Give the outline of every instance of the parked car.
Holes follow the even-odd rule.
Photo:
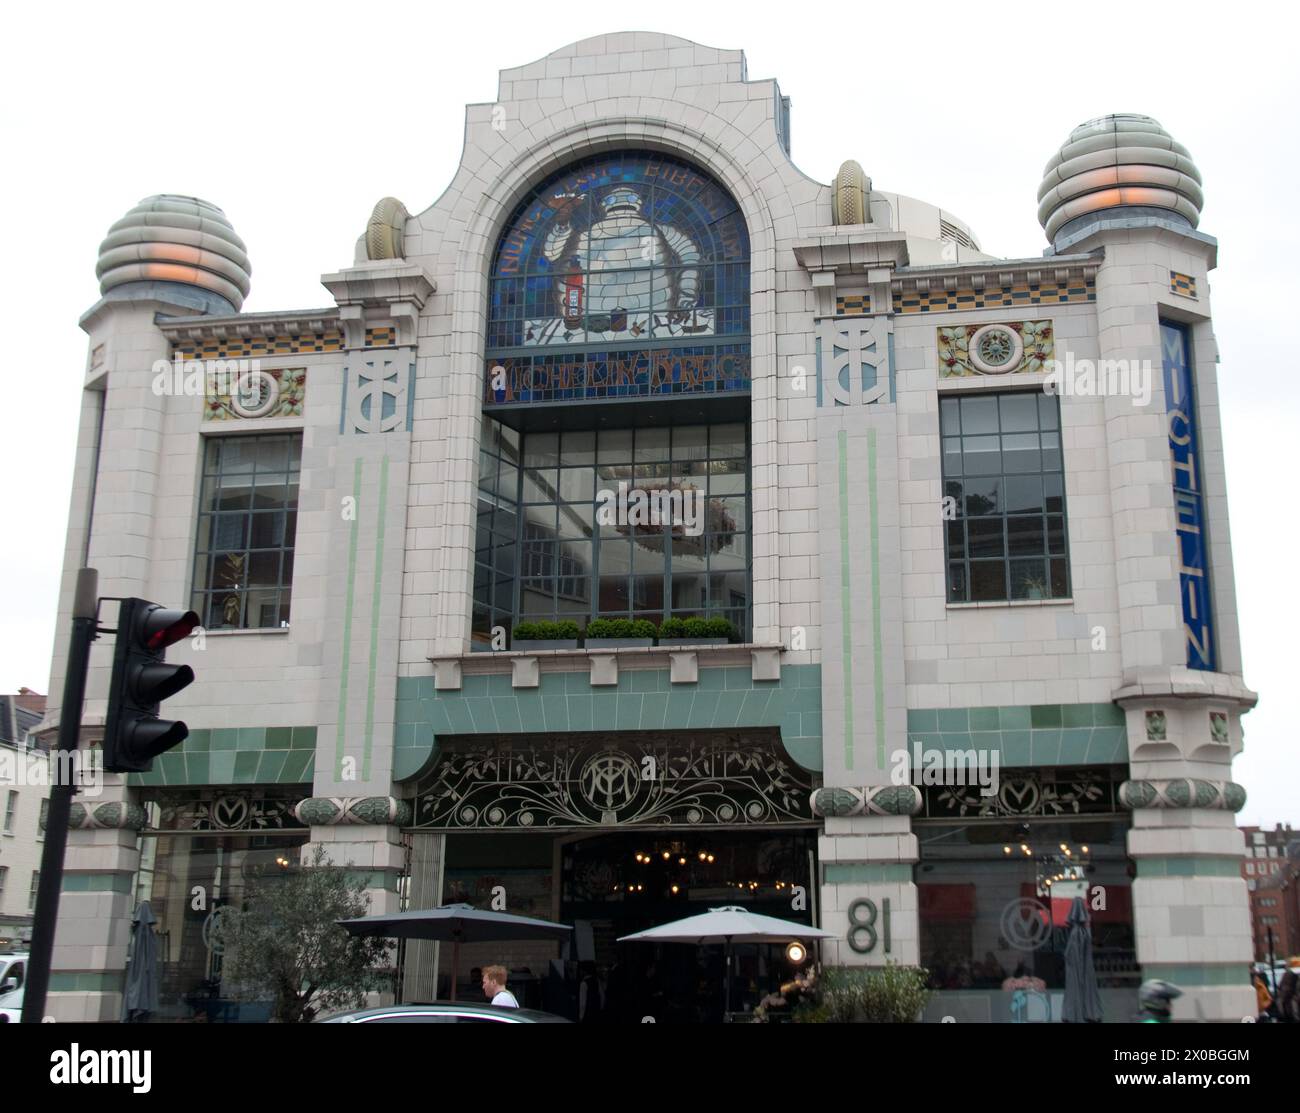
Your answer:
[[[20,988],[11,991],[0,996],[0,1024],[9,1023],[20,1023],[23,1005],[24,989]]]
[[[0,954],[0,1023],[20,1022],[29,958],[26,952]]]
[[[436,1002],[427,1004],[396,1005],[370,1008],[339,1013],[320,1019],[319,1023],[570,1023],[566,1018],[536,1010],[454,1002]]]

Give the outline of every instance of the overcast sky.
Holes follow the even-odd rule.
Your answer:
[[[98,245],[112,223],[146,195],[169,192],[199,196],[223,208],[248,246],[254,273],[247,312],[329,305],[318,276],[348,265],[373,203],[391,194],[419,213],[443,193],[460,158],[465,103],[494,101],[498,69],[525,64],[577,39],[613,30],[655,30],[747,53],[749,78],[776,78],[792,102],[793,159],[805,173],[827,183],[845,158],[857,158],[877,186],[941,205],[972,225],[987,252],[1008,257],[1039,256],[1045,246],[1034,196],[1046,161],[1078,122],[1111,112],[1149,113],[1190,150],[1205,179],[1202,229],[1220,240],[1220,264],[1212,279],[1245,676],[1262,700],[1245,719],[1246,749],[1233,771],[1250,793],[1241,823],[1300,822],[1298,702],[1286,631],[1296,619],[1296,498],[1279,468],[1297,427],[1294,351],[1298,200],[1296,17],[1291,6],[1112,3],[1010,5],[646,4],[248,4],[21,5],[7,11],[0,51],[0,211],[6,222],[0,280],[4,344],[11,351],[0,409],[0,465],[12,507],[1,557],[0,691],[47,687],[85,348],[77,320],[99,297],[94,271]]]

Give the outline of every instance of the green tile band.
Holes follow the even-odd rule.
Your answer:
[[[877,492],[877,459],[876,430],[871,427],[868,431],[868,487],[870,522],[871,565],[870,569],[872,600],[874,661],[873,666],[875,713],[876,761],[877,769],[883,770],[886,766],[886,745],[884,713],[883,643],[880,607],[879,540]]]
[[[552,722],[569,724],[555,729],[590,732],[593,723],[616,724],[628,730],[676,730],[765,727],[778,728],[788,755],[806,770],[822,769],[821,667],[817,665],[784,665],[780,681],[754,681],[750,666],[700,669],[698,683],[671,685],[669,669],[624,671],[616,689],[592,688],[587,676],[561,673],[542,673],[538,689],[514,689],[510,673],[467,676],[462,690],[437,690],[432,676],[396,678],[394,777],[402,781],[418,774],[435,755],[439,736],[454,734],[518,734],[550,729]]]
[[[348,568],[341,661],[338,718],[336,737],[334,777],[341,780],[346,728],[347,693],[349,681],[352,621],[355,597],[355,583],[359,526],[359,507],[361,494],[362,462],[359,456],[354,462],[353,505],[353,514],[350,531]]]
[[[1182,987],[1191,986],[1239,986],[1248,988],[1250,984],[1250,972],[1248,962],[1221,964],[1144,964],[1142,970],[1144,979],[1161,979]]]
[[[49,976],[48,988],[50,992],[79,992],[120,993],[123,989],[125,974],[120,971],[107,972],[52,972]]]
[[[854,769],[853,738],[854,734],[853,711],[853,695],[851,584],[850,551],[848,521],[848,475],[847,430],[840,429],[838,435],[840,560],[843,688],[844,692],[844,758],[846,771]]]
[[[95,893],[110,892],[122,894],[131,894],[133,886],[133,874],[129,872],[90,873],[70,871],[64,874],[61,888],[64,893]]]
[[[827,864],[823,866],[825,884],[902,883],[910,883],[913,879],[913,866],[909,864],[893,863],[858,863],[854,864]]]
[[[1037,705],[965,708],[911,709],[907,712],[908,740],[929,747],[952,750],[979,749],[1000,753],[1002,767],[1114,765],[1128,764],[1129,755],[1124,711],[1112,703]]]
[[[1243,857],[1239,856],[1160,856],[1154,857],[1134,856],[1138,878],[1153,878],[1218,877],[1241,878]]]
[[[369,782],[374,729],[375,694],[383,566],[389,467],[389,458],[385,456],[381,459],[379,495],[375,547],[375,565],[372,596],[368,671],[362,778],[364,782]]]

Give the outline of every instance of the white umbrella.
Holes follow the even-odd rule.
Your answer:
[[[704,944],[721,940],[724,944],[725,964],[724,1013],[730,1012],[731,964],[731,946],[733,942],[764,943],[785,943],[798,939],[835,937],[835,933],[799,923],[754,913],[737,906],[724,906],[707,912],[619,938],[618,942],[644,942]]]

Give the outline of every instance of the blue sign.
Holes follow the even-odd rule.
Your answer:
[[[1212,672],[1216,669],[1209,575],[1209,560],[1196,420],[1196,411],[1190,360],[1190,338],[1184,325],[1161,322],[1162,359],[1167,409],[1176,526],[1180,561],[1179,577],[1187,667]]]

